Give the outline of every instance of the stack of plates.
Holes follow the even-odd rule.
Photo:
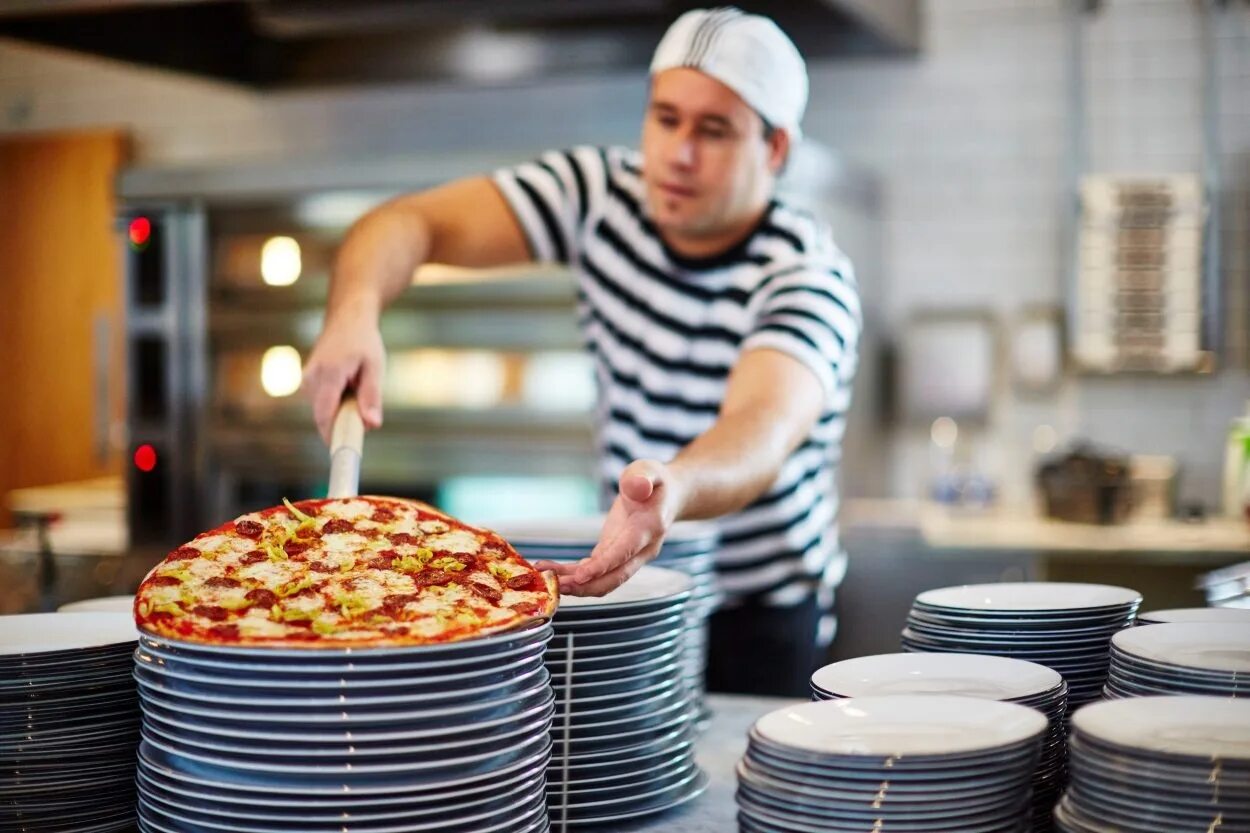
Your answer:
[[[601,598],[564,597],[554,621],[555,635],[545,657],[557,695],[557,709],[552,728],[554,747],[548,778],[548,796],[552,822],[557,827],[612,822],[648,815],[691,800],[707,787],[707,779],[694,762],[692,737],[697,705],[682,670],[685,612],[691,598],[691,577],[675,571],[647,566],[617,590]]]
[[[941,695],[896,695],[817,702],[783,708],[761,718],[749,732],[747,753],[737,766],[740,831],[744,833],[842,833],[895,830],[928,833],[1016,833],[1028,829],[1030,784],[1047,724],[1040,712],[1015,704]]]
[[[270,833],[280,830],[320,833],[446,832],[479,833],[531,833],[548,830],[544,777],[550,755],[550,727],[555,699],[541,658],[553,631],[547,623],[519,631],[441,645],[388,648],[309,649],[218,647],[141,637],[134,660],[143,714],[138,776],[140,829],[146,833]]]
[[[863,657],[828,665],[814,673],[810,682],[816,700],[827,700],[901,694],[945,694],[1016,703],[1036,709],[1048,719],[1049,729],[1044,739],[1038,765],[1033,775],[1033,831],[1053,830],[1052,813],[1064,785],[1066,752],[1065,723],[1067,685],[1058,672],[1040,665],[1002,657],[974,655],[905,653]]]
[[[114,596],[94,598],[69,603],[62,605],[58,608],[58,612],[121,612],[130,613],[133,609],[135,596],[131,595]]]
[[[1074,716],[1071,741],[1071,783],[1056,812],[1056,820],[1063,833],[1212,833],[1250,830],[1250,701],[1185,696],[1140,698],[1089,705]]]
[[[1138,614],[1135,621],[1137,625],[1176,623],[1243,624],[1250,624],[1250,609],[1232,608],[1185,608],[1154,611]]]
[[[136,635],[131,614],[59,613],[0,617],[0,774],[0,832],[95,833],[132,828],[135,820],[135,759],[139,736],[139,708],[130,666]]]
[[[671,527],[653,564],[687,574],[692,578],[691,597],[685,613],[683,675],[691,689],[697,693],[701,709],[707,658],[707,619],[720,601],[716,588],[715,555],[719,539],[717,529],[710,524],[694,522],[678,522]],[[522,555],[529,560],[574,561],[588,556],[598,542],[603,516],[558,520],[535,520],[523,522],[505,522],[484,525],[502,536]]]
[[[1212,607],[1243,609],[1250,608],[1250,561],[1217,570],[1207,574],[1200,579],[1199,587],[1205,591],[1208,605]]]
[[[1110,673],[1105,693],[1107,699],[1156,695],[1208,695],[1228,697],[1250,697],[1250,623],[1175,623],[1143,626],[1123,631],[1113,638]]]
[[[1110,637],[1132,622],[1142,597],[1134,590],[1111,586],[1073,583],[1004,583],[953,587],[923,592],[916,597],[901,638],[906,651],[989,654],[1015,658],[1042,664],[1061,673],[1069,685],[1069,711],[1101,697],[1108,670]]]

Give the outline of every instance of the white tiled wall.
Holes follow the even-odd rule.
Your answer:
[[[885,187],[884,270],[866,290],[884,323],[897,328],[918,307],[989,307],[1006,326],[1025,304],[1063,302],[1062,218],[1069,205],[1066,0],[930,0],[926,6],[926,47],[919,59],[859,59],[813,65],[808,134],[881,171]],[[646,90],[641,77],[562,79],[543,86],[470,90],[406,85],[368,91],[305,92],[264,96],[219,84],[142,71],[0,41],[0,131],[46,130],[105,124],[128,125],[144,162],[182,164],[241,157],[498,150],[502,162],[550,145],[633,140]],[[1131,451],[1178,454],[1184,461],[1184,495],[1211,505],[1217,502],[1224,427],[1250,396],[1247,332],[1250,307],[1250,5],[1234,1],[1218,14],[1217,47],[1228,351],[1233,367],[1208,378],[1154,379],[1139,377],[1071,379],[1053,396],[1034,400],[1003,387],[990,425],[976,440],[974,455],[999,480],[1009,500],[1025,498],[1031,433],[1038,424],[1054,425],[1064,439],[1081,435]],[[1087,55],[1088,168],[1122,172],[1189,171],[1202,165],[1200,4],[1189,0],[1110,0],[1081,26]],[[924,489],[926,433],[899,429],[888,466],[891,492],[914,495]]]

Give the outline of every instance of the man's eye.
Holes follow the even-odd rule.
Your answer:
[[[716,128],[706,127],[701,129],[701,134],[706,138],[716,140],[727,138],[729,134],[724,128]]]
[[[661,125],[668,128],[673,128],[677,126],[678,122],[676,118],[669,116],[659,116],[658,120]]]

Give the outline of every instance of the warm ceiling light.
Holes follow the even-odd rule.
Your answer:
[[[273,286],[288,286],[296,282],[300,276],[302,266],[300,247],[297,241],[290,237],[278,236],[268,239],[263,246],[261,256],[261,273],[265,284]]]
[[[949,417],[940,417],[931,424],[931,441],[940,448],[948,449],[954,446],[958,437],[958,430],[957,423]]]
[[[272,397],[285,397],[294,394],[300,387],[302,375],[302,364],[301,357],[297,349],[288,345],[270,347],[263,356],[261,368],[261,384],[266,393]]]

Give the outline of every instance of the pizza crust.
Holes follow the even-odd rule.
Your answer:
[[[305,501],[245,515],[174,550],[146,576],[136,595],[135,616],[139,629],[164,638],[217,645],[304,647],[308,648],[381,647],[443,643],[523,628],[551,618],[559,602],[558,582],[553,572],[539,572],[495,533],[464,524],[424,503],[391,498],[363,497],[339,500]]]

